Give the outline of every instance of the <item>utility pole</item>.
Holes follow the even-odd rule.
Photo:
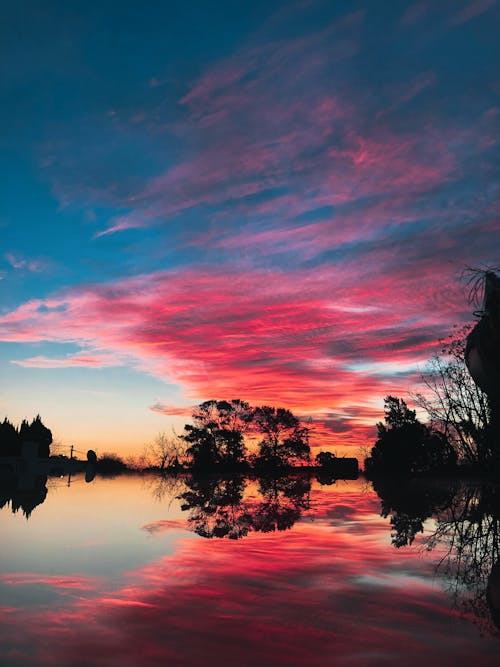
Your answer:
[[[70,445],[70,461],[74,460],[73,459],[73,457],[74,445]],[[69,487],[71,483],[71,466],[69,470],[67,486]]]

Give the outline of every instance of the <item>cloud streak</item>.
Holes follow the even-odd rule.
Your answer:
[[[441,290],[430,263],[427,280],[410,272],[386,274],[373,269],[361,280],[358,266],[342,263],[338,266],[324,265],[303,271],[240,270],[239,266],[207,267],[145,275],[127,280],[75,289],[50,299],[30,301],[0,317],[0,340],[8,342],[46,342],[78,344],[82,351],[62,358],[34,357],[14,360],[18,364],[33,368],[95,367],[130,364],[141,370],[182,386],[190,403],[212,397],[242,397],[254,403],[284,404],[305,414],[330,412],[364,430],[373,419],[373,412],[385,394],[406,388],[417,368],[433,352],[437,339],[447,333],[449,321],[461,317],[461,290]],[[172,414],[172,407],[155,406],[156,411]],[[347,429],[332,429],[339,436],[348,438]],[[173,410],[184,415],[186,407]]]

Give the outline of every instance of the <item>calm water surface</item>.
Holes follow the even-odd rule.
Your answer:
[[[29,492],[3,488],[0,494],[0,532],[2,543],[0,559],[0,665],[10,666],[220,666],[428,665],[500,665],[499,615],[500,589],[498,520],[500,507],[498,488],[461,485],[378,485],[377,492],[364,479],[325,485],[303,478],[259,482],[238,480],[162,481],[155,477],[127,476],[114,479],[73,480],[69,488],[64,479],[44,481]]]

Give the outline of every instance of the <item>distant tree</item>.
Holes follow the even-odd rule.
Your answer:
[[[193,423],[185,426],[183,439],[187,444],[186,452],[191,461],[191,465],[196,468],[211,468],[218,465],[233,467],[242,465],[245,461],[246,447],[244,436],[252,419],[252,410],[247,402],[237,399],[229,401],[210,400],[199,405],[194,411],[192,417]]]
[[[259,443],[259,453],[255,461],[256,467],[284,467],[293,465],[299,462],[308,462],[310,458],[309,431],[289,409],[267,406],[254,408],[254,422],[257,432],[263,436]]]
[[[105,453],[97,459],[96,470],[102,475],[111,477],[124,472],[128,470],[127,466],[122,457],[115,453]]]
[[[182,438],[173,433],[169,435],[161,431],[151,443],[146,446],[144,454],[144,459],[147,465],[159,468],[160,470],[180,468],[185,461],[187,445],[186,441]]]
[[[9,457],[13,457],[20,456],[21,450],[21,443],[18,431],[12,423],[6,418],[4,420],[0,425],[0,456]]]
[[[371,455],[365,461],[365,471],[370,475],[415,474],[439,469],[456,464],[456,454],[442,433],[434,432],[416,418],[416,412],[408,408],[404,400],[390,396],[384,400],[385,408],[385,423],[377,423],[378,438],[371,451]]]
[[[50,446],[52,442],[52,432],[42,422],[40,415],[37,415],[30,424],[24,419],[22,423],[19,432],[21,442],[34,442],[39,444],[38,453],[39,457],[44,458],[48,458],[50,454]]]

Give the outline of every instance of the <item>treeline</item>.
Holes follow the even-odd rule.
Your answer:
[[[213,400],[205,401],[195,408],[192,414],[192,423],[184,425],[184,432],[180,435],[161,433],[144,451],[141,467],[173,472],[178,471],[203,472],[207,471],[228,472],[252,472],[258,475],[274,472],[281,474],[293,468],[311,466],[310,430],[290,410],[280,407],[266,406],[252,407],[247,401],[235,400]],[[356,478],[358,474],[358,464],[356,459],[337,458],[332,452],[318,452],[314,460],[314,465],[324,471],[326,483],[335,477]]]
[[[6,417],[0,424],[0,457],[18,457],[22,456],[23,443],[34,443],[38,446],[37,453],[38,457],[43,458],[48,458],[50,454],[50,446],[52,442],[52,431],[44,425],[39,414],[30,422],[24,419],[19,427],[14,426]]]
[[[220,469],[231,470],[285,468],[310,463],[309,429],[288,409],[268,406],[252,407],[247,401],[236,400],[210,400],[202,403],[193,410],[191,424],[186,424],[182,435],[169,437],[162,433],[147,449],[145,458],[162,470],[188,469],[196,471]],[[255,451],[249,454],[248,441],[255,442]]]

